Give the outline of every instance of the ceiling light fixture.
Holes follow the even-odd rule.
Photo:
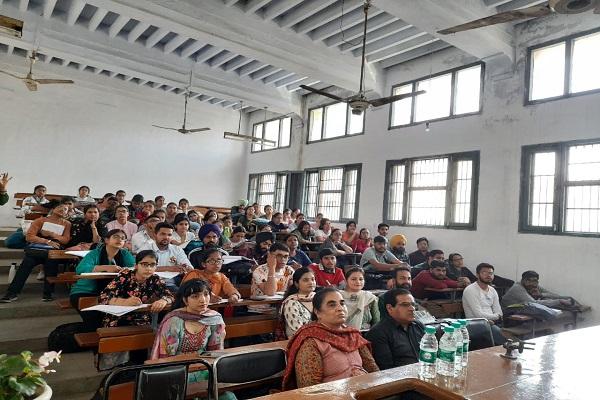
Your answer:
[[[275,147],[276,143],[275,141],[262,138],[258,138],[253,136],[240,134],[243,103],[244,102],[240,101],[239,115],[238,128],[237,133],[229,132],[224,132],[224,137],[225,139],[241,141],[249,142],[254,143],[259,143],[263,145]]]

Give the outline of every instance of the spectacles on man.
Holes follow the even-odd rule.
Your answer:
[[[282,255],[284,254],[275,254],[275,257],[279,260],[287,260],[289,259],[289,255],[288,254]]]

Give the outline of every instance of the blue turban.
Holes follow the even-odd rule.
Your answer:
[[[198,233],[198,237],[202,242],[203,240],[208,233],[213,232],[219,236],[221,235],[221,231],[218,225],[214,224],[203,224]]]

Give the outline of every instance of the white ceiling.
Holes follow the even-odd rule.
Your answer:
[[[239,108],[239,100],[243,100],[246,112],[267,106],[277,112],[300,111],[301,84],[321,87],[335,86],[354,91],[358,85],[363,24],[362,0],[152,0],[142,1],[120,0],[0,0],[0,14],[26,21],[22,39],[0,35],[0,61],[23,56],[33,48],[39,48],[40,60],[49,65],[48,70],[67,77],[111,80],[111,84],[136,86],[178,95],[184,94],[189,82],[190,69],[195,72],[190,89],[192,98],[222,107]],[[542,3],[534,0],[374,0],[369,15],[366,55],[369,65],[366,81],[367,88],[381,93],[384,79],[378,78],[387,68],[453,45],[479,58],[499,55],[512,58],[511,27],[502,26],[482,29],[447,37],[436,35],[436,30],[501,11]]]

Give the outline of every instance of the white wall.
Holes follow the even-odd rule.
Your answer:
[[[48,85],[40,87],[38,92],[28,92],[23,83],[0,74],[0,171],[9,171],[14,178],[10,183],[9,192],[31,192],[36,183],[46,185],[49,193],[69,194],[76,195],[78,186],[85,184],[91,186],[93,196],[100,197],[105,193],[125,189],[129,197],[138,192],[150,199],[161,193],[173,202],[184,196],[193,204],[230,206],[244,191],[239,188],[247,178],[245,170],[249,146],[245,143],[222,139],[224,130],[237,131],[238,112],[190,100],[188,112],[188,127],[211,127],[211,131],[189,135],[153,128],[152,124],[173,127],[181,127],[184,97],[141,88],[132,83],[122,83],[123,88],[135,88],[136,96],[123,96],[111,90],[98,90],[87,87],[85,83],[68,86]],[[0,208],[0,226],[16,226],[13,210],[8,205]],[[0,61],[7,61],[8,56],[0,56]]]
[[[600,137],[600,95],[596,94],[524,107],[524,76],[526,47],[596,27],[598,22],[592,14],[574,16],[554,16],[541,21],[518,26],[515,30],[517,61],[514,72],[498,71],[493,61],[487,62],[483,111],[480,115],[453,119],[431,124],[431,131],[426,133],[423,125],[388,131],[389,106],[368,111],[364,135],[308,145],[304,144],[307,136],[306,127],[294,131],[292,148],[251,155],[248,164],[250,173],[296,169],[352,163],[362,163],[362,184],[360,193],[359,226],[367,226],[373,232],[382,218],[385,165],[386,160],[476,150],[480,150],[480,167],[477,230],[469,231],[396,226],[391,229],[392,233],[402,232],[408,236],[411,250],[417,237],[427,236],[433,248],[462,253],[468,266],[473,267],[484,261],[492,263],[499,275],[515,279],[526,269],[535,269],[540,273],[542,285],[562,293],[569,294],[594,307],[600,303],[600,293],[597,289],[596,270],[600,253],[600,239],[518,233],[518,213],[521,145]],[[386,93],[390,93],[392,85],[456,67],[473,62],[473,58],[457,50],[446,50],[387,71]],[[307,107],[326,102],[322,98],[312,95],[307,98],[304,119]],[[600,323],[600,310],[594,310],[588,316],[588,322]],[[261,119],[253,115],[252,122]]]

